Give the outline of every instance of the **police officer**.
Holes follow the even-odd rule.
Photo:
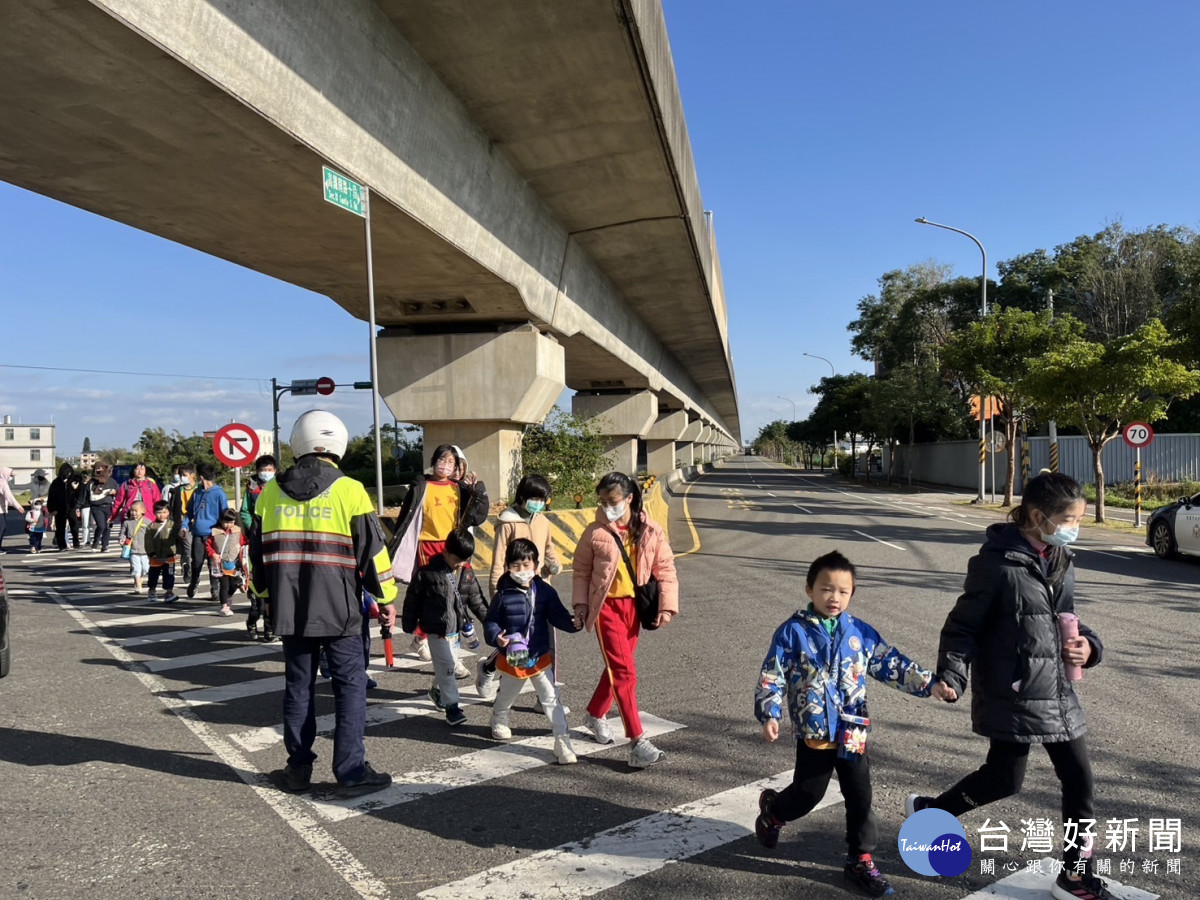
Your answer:
[[[383,533],[366,490],[360,483],[342,474],[337,465],[348,444],[347,428],[334,414],[314,409],[298,417],[289,439],[297,464],[264,486],[256,504],[251,544],[254,589],[260,597],[269,598],[275,634],[282,638],[285,662],[284,741],[288,755],[287,766],[272,776],[287,791],[300,792],[310,789],[316,730],[314,685],[322,649],[328,663],[335,703],[333,771],[339,799],[380,791],[393,782],[389,774],[376,772],[365,759],[366,674],[363,664],[363,591],[372,595],[379,605],[381,621],[394,625],[396,591]]]

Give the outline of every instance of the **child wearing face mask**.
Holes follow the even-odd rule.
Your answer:
[[[467,531],[452,531],[446,539],[443,551],[417,570],[408,586],[402,610],[402,627],[405,632],[413,633],[419,628],[425,633],[434,668],[435,681],[428,695],[438,709],[444,709],[447,722],[452,728],[463,724],[467,721],[459,705],[459,695],[455,673],[457,663],[455,649],[462,626],[468,619],[468,610],[482,621],[488,612],[481,589],[470,566],[464,564],[474,555],[475,545],[473,537]]]
[[[1100,662],[1104,648],[1098,636],[1080,621],[1076,637],[1064,637],[1059,620],[1074,615],[1075,569],[1069,546],[1077,537],[1086,504],[1083,488],[1066,474],[1042,473],[1025,486],[1021,504],[1010,513],[1010,523],[991,525],[981,551],[970,560],[964,590],[941,631],[937,677],[961,696],[969,680],[973,695],[971,709],[973,731],[991,740],[985,763],[939,796],[908,795],[905,812],[934,807],[958,816],[1021,791],[1031,745],[1042,744],[1062,785],[1062,811],[1065,834],[1077,833],[1078,840],[1064,841],[1063,865],[1050,894],[1060,900],[1108,900],[1113,896],[1091,867],[1093,838],[1086,835],[1095,828],[1094,782],[1085,741],[1086,723],[1073,683],[1074,667],[1091,668]]]
[[[552,677],[554,661],[552,638],[553,628],[576,633],[583,625],[582,613],[572,615],[562,603],[555,589],[538,576],[539,554],[535,543],[519,537],[508,544],[504,560],[506,569],[483,622],[486,643],[499,649],[496,664],[500,677],[490,724],[492,736],[498,740],[512,739],[508,713],[527,680],[532,684],[555,737],[554,754],[560,764],[573,764],[578,761],[569,738],[565,713]]]

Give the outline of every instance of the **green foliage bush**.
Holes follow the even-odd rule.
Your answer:
[[[585,504],[594,498],[595,486],[601,476],[612,469],[614,461],[604,452],[608,440],[596,428],[596,420],[585,420],[556,406],[542,424],[527,426],[523,440],[521,474],[541,474],[549,480],[558,508],[572,508],[574,494],[583,494]],[[510,498],[516,484],[508,486]]]

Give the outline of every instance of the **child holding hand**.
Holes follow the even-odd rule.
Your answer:
[[[808,570],[805,589],[811,603],[777,628],[762,668],[755,697],[755,713],[766,741],[777,741],[785,693],[796,739],[796,764],[792,784],[781,791],[763,790],[755,827],[759,842],[768,849],[776,846],[782,826],[811,812],[823,797],[835,770],[845,800],[848,854],[843,876],[872,897],[895,893],[871,859],[879,831],[871,808],[872,790],[866,740],[870,725],[866,699],[867,675],[915,696],[952,700],[957,696],[927,671],[888,645],[874,628],[846,613],[855,589],[855,567],[837,550],[816,559]]]

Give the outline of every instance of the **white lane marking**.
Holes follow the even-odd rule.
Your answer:
[[[364,900],[388,900],[391,895],[385,883],[370,872],[309,813],[303,802],[282,792],[236,749],[223,740],[157,676],[144,670],[141,664],[104,633],[98,626],[51,587],[50,592],[63,609],[103,645],[114,658],[129,668],[131,674],[181,720],[185,726],[217,757],[228,766],[273,810]]]
[[[455,789],[473,786],[554,763],[553,736],[547,734],[459,755],[442,761],[441,765],[396,776],[393,785],[362,800],[337,801],[315,798],[312,802],[321,816],[331,821],[339,821]],[[581,728],[572,732],[574,750],[578,756],[592,755],[628,744],[626,737],[606,745],[595,744]],[[643,711],[641,715],[646,737],[653,737],[683,728],[681,724],[658,718]]]
[[[97,604],[89,604],[78,607],[88,612],[104,611],[115,608],[137,608],[149,606],[162,606],[158,601],[151,601],[143,597],[139,600],[135,599]],[[83,595],[72,593],[64,594],[74,603],[92,598],[88,595]]]
[[[811,510],[798,504],[793,504],[794,507],[804,512],[809,514],[813,514]]]
[[[139,661],[151,672],[160,672],[189,667],[221,663],[257,657],[281,654],[282,649],[280,644],[255,643],[221,650],[170,658],[143,659]]]
[[[418,897],[433,900],[457,900],[462,897],[486,897],[490,900],[520,900],[534,896],[542,900],[570,900],[591,896],[751,834],[754,830],[758,795],[765,788],[782,789],[793,780],[789,771],[614,827],[577,842],[566,844],[420,893]],[[816,809],[842,802],[840,791],[832,784]]]
[[[1056,874],[1042,874],[1051,872],[1060,861],[1050,858],[1040,860],[1039,870],[1026,869],[1004,878],[983,889],[963,898],[963,900],[984,900],[984,898],[1007,898],[1007,900],[1042,900],[1049,896]],[[1156,900],[1160,896],[1139,889],[1123,885],[1105,877],[1109,891],[1120,900]]]
[[[367,727],[386,723],[410,717],[432,715],[441,713],[429,699],[421,697],[368,705],[366,716]],[[283,740],[283,724],[254,728],[230,735],[229,739],[250,753],[268,749]],[[335,714],[317,716],[316,725],[318,736],[332,734],[336,721]],[[483,701],[479,697],[472,698],[460,693],[460,706],[472,705]]]
[[[218,616],[216,608],[209,610],[187,610],[176,612],[135,615],[105,620],[97,622],[99,626],[105,628],[128,625],[152,624],[158,622],[162,622],[191,617],[196,618],[213,618]]]
[[[1120,555],[1096,549],[1096,548],[1078,545],[1074,545],[1076,549],[1082,550],[1118,559],[1124,559]]]
[[[767,496],[772,497],[777,497],[775,496],[777,495],[772,492],[767,492]]]
[[[883,540],[861,531],[853,530],[855,533],[868,538],[879,543],[883,544],[898,550],[904,550],[904,548],[892,543]]]
[[[161,632],[151,635],[142,635],[125,638],[113,638],[114,643],[125,648],[155,643],[183,640],[220,634],[228,631],[245,629],[244,619],[232,618],[213,625],[189,629]]]
[[[174,691],[182,702],[190,706],[196,707],[283,691],[285,686],[285,675],[278,675],[247,681],[243,681],[225,685],[182,691]]]
[[[1147,546],[1135,547],[1129,547],[1113,546],[1108,549],[1115,551],[1137,554],[1153,554],[1153,549]]]

